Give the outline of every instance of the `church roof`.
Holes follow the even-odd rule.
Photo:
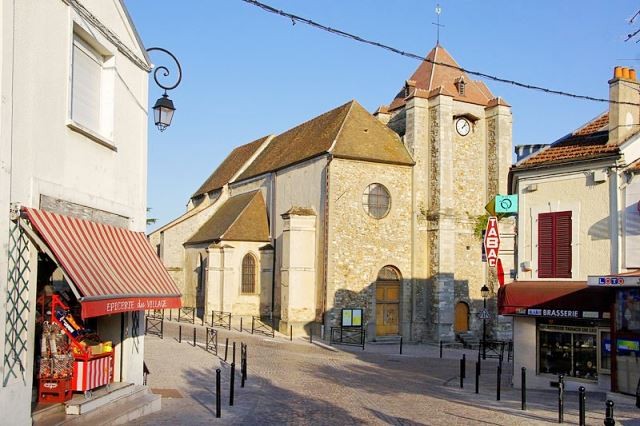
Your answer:
[[[192,196],[192,198],[212,191],[223,187],[226,183],[230,181],[233,177],[253,154],[257,151],[262,144],[269,136],[266,136],[244,145],[235,148],[223,161]]]
[[[353,100],[343,105],[327,112],[274,137],[268,145],[237,179],[241,180],[273,171],[328,153],[338,157],[368,161],[410,165],[415,164],[397,135],[369,113],[357,101]]]
[[[453,96],[454,100],[487,106],[494,97],[488,88],[483,82],[471,80],[467,74],[459,69],[460,67],[448,52],[438,43],[429,53],[407,82],[409,93],[403,87],[390,104],[389,109],[393,110],[404,106],[407,99],[417,94],[424,93],[435,95],[444,93]],[[462,78],[465,83],[464,95],[459,94],[456,84]]]
[[[518,169],[564,163],[580,160],[587,160],[600,158],[619,154],[619,146],[614,144],[608,144],[609,136],[609,119],[608,112],[604,112],[574,131],[552,143],[548,148],[542,149],[536,153],[528,157],[514,167],[514,169]]]
[[[265,203],[261,191],[259,190],[230,197],[214,214],[208,221],[203,224],[189,240],[184,243],[186,245],[224,241],[248,241],[269,242],[269,228]]]

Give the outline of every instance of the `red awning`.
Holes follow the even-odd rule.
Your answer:
[[[613,295],[608,288],[588,286],[586,281],[517,281],[505,285],[498,290],[498,306],[500,315],[526,314],[531,309],[543,309],[560,311],[601,312],[609,312]]]
[[[181,308],[180,292],[157,256],[143,233],[130,231],[125,229],[29,208],[22,208],[21,212],[29,221],[31,225],[55,258],[80,301],[82,308],[82,317],[86,318],[137,310]]]

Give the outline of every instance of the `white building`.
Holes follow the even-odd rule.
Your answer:
[[[2,1],[0,9],[0,178],[0,254],[0,409],[3,424],[30,424],[34,367],[35,308],[37,295],[38,249],[56,251],[53,247],[37,247],[26,239],[30,224],[22,218],[23,228],[10,218],[10,209],[19,206],[71,216],[126,229],[128,235],[144,231],[146,218],[148,95],[147,91],[150,62],[122,1],[76,0],[47,0],[43,1]],[[142,383],[143,343],[143,326],[138,324],[140,312],[125,312],[98,318],[97,327],[102,337],[115,343],[115,380]]]

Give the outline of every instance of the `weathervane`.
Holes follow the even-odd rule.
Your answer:
[[[435,12],[437,16],[437,22],[433,23],[431,23],[437,27],[437,45],[439,45],[440,27],[444,27],[444,25],[441,25],[440,22],[440,15],[442,10],[440,4],[437,4],[435,10]]]

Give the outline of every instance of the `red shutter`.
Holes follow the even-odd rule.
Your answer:
[[[538,219],[538,278],[571,278],[572,253],[571,244],[572,228],[571,211],[562,211],[564,212],[547,213],[539,214]]]
[[[554,257],[553,248],[554,244],[553,221],[553,214],[551,213],[538,214],[538,278],[550,278],[554,277]]]
[[[572,254],[572,250],[571,246],[572,240],[572,222],[571,211],[566,211],[555,213],[554,221],[555,229],[555,277],[560,278],[571,278]]]

